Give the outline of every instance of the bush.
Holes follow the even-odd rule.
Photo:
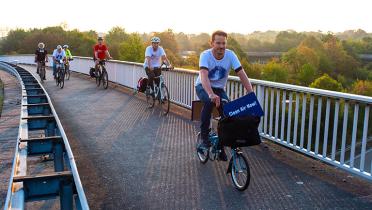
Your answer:
[[[271,81],[278,82],[286,83],[288,80],[288,70],[283,64],[272,62],[270,62],[264,66],[262,75],[262,79]]]
[[[372,96],[372,81],[370,81],[358,80],[354,82],[352,86],[352,93],[360,95],[371,96]]]
[[[310,84],[310,87],[315,88],[323,89],[327,90],[338,91],[340,92],[344,90],[343,89],[342,84],[332,78],[327,74],[325,74],[315,80],[314,82]]]

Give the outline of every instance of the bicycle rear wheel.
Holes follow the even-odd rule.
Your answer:
[[[197,136],[197,142],[196,147],[197,155],[201,163],[205,164],[208,161],[209,157],[209,149],[207,148],[200,148],[201,143],[202,143],[201,135],[200,131]]]
[[[102,75],[102,84],[105,90],[106,89],[108,88],[108,74],[106,70],[104,68]]]
[[[169,113],[170,105],[169,93],[168,89],[164,83],[161,88],[161,97],[159,99],[159,103],[161,106],[162,107],[163,115],[167,115]]]
[[[246,158],[242,153],[237,153],[235,160],[232,157],[230,161],[234,161],[232,162],[231,174],[231,178],[234,185],[239,191],[244,191],[249,186],[250,180],[250,170],[247,159]]]

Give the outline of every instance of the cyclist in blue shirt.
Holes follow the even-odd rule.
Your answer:
[[[253,91],[252,86],[243,68],[242,67],[238,58],[232,50],[226,49],[227,41],[227,33],[220,31],[216,31],[212,34],[211,41],[211,48],[205,51],[200,54],[199,64],[200,72],[195,84],[196,94],[203,103],[203,107],[201,113],[201,131],[202,145],[200,146],[207,147],[211,146],[208,137],[210,124],[211,114],[214,106],[219,107],[221,102],[221,98],[228,99],[225,89],[230,70],[233,69],[239,77],[243,85],[248,93]],[[226,161],[227,157],[223,148],[219,148],[222,150],[219,159]]]

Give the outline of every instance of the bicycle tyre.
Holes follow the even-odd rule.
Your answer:
[[[96,78],[96,82],[98,88],[99,87],[101,82],[101,73],[99,69],[97,70],[96,71],[96,76],[95,74]]]
[[[146,101],[149,106],[149,108],[153,108],[155,104],[155,97],[154,99],[153,95],[147,93],[147,92],[145,93],[146,95]]]
[[[69,65],[65,65],[66,70],[65,73],[65,77],[68,81],[70,77],[70,74]]]
[[[238,153],[236,158],[236,162],[237,166],[239,163],[239,168],[236,168],[236,166],[233,162],[232,164],[231,173],[231,178],[234,185],[237,190],[242,191],[246,190],[248,187],[250,183],[250,170],[249,165],[247,159],[242,153]],[[241,178],[237,176],[237,174],[242,175],[239,173],[245,173]],[[244,166],[246,167],[242,167],[242,164],[246,165]],[[232,159],[232,157],[230,161],[234,161]]]
[[[56,86],[59,86],[60,77],[59,74],[60,76],[60,71],[58,67],[56,70],[55,76]]]
[[[45,75],[45,67],[41,67],[39,70],[40,81],[43,83],[44,83],[44,79],[43,79]]]
[[[63,69],[60,73],[60,88],[62,89],[64,86],[65,75],[65,71]]]
[[[164,84],[163,84],[160,90],[161,92],[162,97],[159,97],[159,104],[161,105],[163,113],[163,115],[167,115],[169,113],[170,105],[170,101],[169,97],[170,98],[168,89],[166,85]]]
[[[207,163],[207,162],[209,159],[209,149],[201,150],[200,151],[199,146],[202,142],[201,135],[200,131],[197,136],[197,139],[196,150],[199,161],[203,164]]]
[[[105,68],[103,67],[102,82],[102,84],[105,90],[106,89],[108,88],[108,74]]]

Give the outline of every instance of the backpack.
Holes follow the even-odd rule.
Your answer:
[[[95,77],[95,68],[91,67],[89,73],[89,74],[91,77]]]
[[[137,85],[137,90],[140,92],[145,92],[147,86],[148,80],[148,78],[144,77],[142,77],[138,80]]]

